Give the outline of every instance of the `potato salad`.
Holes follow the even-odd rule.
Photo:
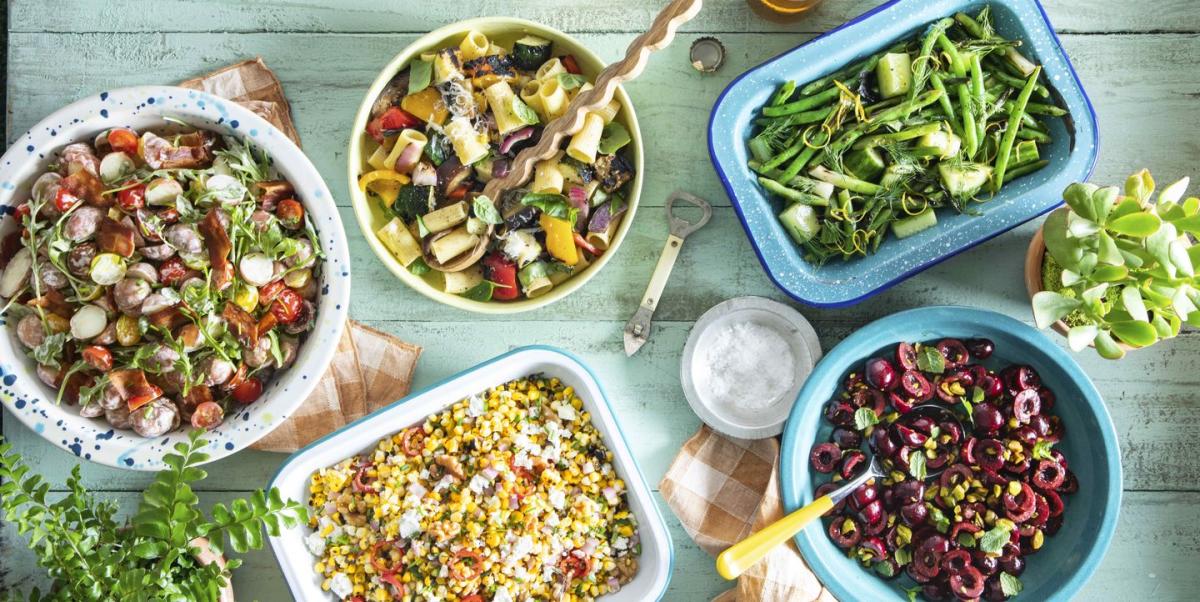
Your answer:
[[[255,402],[274,373],[291,365],[304,336],[314,324],[322,255],[316,233],[290,184],[276,175],[268,157],[245,142],[183,127],[139,133],[123,127],[102,132],[93,141],[68,144],[33,184],[28,198],[14,210],[19,225],[0,244],[0,297],[7,299],[6,316],[20,345],[37,365],[37,374],[61,402],[78,405],[80,414],[147,437],[158,437],[188,422],[198,428],[213,428],[240,405]]]
[[[626,484],[613,468],[612,456],[575,391],[554,378],[533,374],[461,400],[448,409],[381,441],[371,450],[314,473],[311,478],[309,547],[324,589],[342,599],[355,601],[438,600],[467,602],[537,600],[588,601],[619,589],[637,574],[640,549],[637,520],[628,507]]]

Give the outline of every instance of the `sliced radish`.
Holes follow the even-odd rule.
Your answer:
[[[60,174],[53,172],[47,172],[35,180],[31,190],[31,196],[36,199],[40,199],[48,201],[54,200],[62,178]]]
[[[214,199],[223,204],[237,203],[244,199],[247,191],[240,181],[229,175],[218,174],[209,177],[204,183],[207,191]]]
[[[104,156],[100,163],[99,170],[99,174],[102,180],[107,183],[111,183],[120,180],[134,171],[136,167],[133,161],[126,153],[117,151],[110,153]]]
[[[90,269],[90,276],[95,283],[104,286],[110,286],[115,284],[124,278],[127,270],[126,264],[121,256],[113,253],[100,253],[93,258]]]
[[[239,267],[241,273],[244,279],[250,284],[257,287],[263,286],[269,283],[272,279],[274,275],[274,263],[272,259],[264,254],[258,253],[253,253],[245,256],[240,260]]]
[[[157,178],[149,183],[146,188],[145,195],[145,202],[150,205],[157,205],[161,206],[172,205],[176,202],[177,197],[183,193],[182,185],[176,180],[169,178]]]
[[[73,337],[79,340],[88,340],[101,334],[107,326],[107,316],[104,309],[94,304],[89,304],[81,307],[70,320],[70,330]]]
[[[13,256],[4,272],[0,277],[0,297],[10,298],[27,282],[31,272],[32,256],[28,248],[21,247]]]

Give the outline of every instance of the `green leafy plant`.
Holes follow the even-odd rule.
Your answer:
[[[1119,359],[1126,353],[1120,342],[1137,349],[1177,335],[1184,323],[1200,327],[1200,287],[1194,267],[1200,260],[1200,246],[1193,245],[1191,236],[1200,235],[1200,199],[1193,197],[1182,200],[1189,182],[1187,177],[1166,187],[1152,200],[1156,185],[1149,171],[1144,170],[1128,178],[1123,189],[1080,183],[1070,185],[1063,194],[1067,207],[1056,210],[1047,218],[1043,232],[1048,253],[1043,264],[1043,290],[1032,297],[1036,324],[1045,329],[1061,319],[1067,323],[1069,344],[1076,352],[1092,344],[1103,358]]]
[[[53,583],[47,593],[34,589],[28,599],[85,601],[98,600],[175,600],[215,601],[240,561],[230,558],[223,567],[216,563],[201,563],[196,556],[204,551],[220,554],[224,540],[238,553],[263,547],[263,527],[273,536],[307,519],[305,510],[298,502],[282,500],[277,489],[255,491],[249,499],[237,499],[227,506],[218,502],[211,508],[211,519],[198,510],[198,499],[190,485],[207,477],[207,472],[197,466],[209,457],[199,450],[206,444],[201,431],[193,431],[188,443],[179,443],[162,459],[167,466],[144,491],[136,513],[128,522],[116,520],[117,504],[98,501],[82,484],[79,466],[74,468],[66,483],[67,491],[55,502],[48,483],[31,469],[7,442],[0,445],[0,506],[4,520],[14,523],[20,534],[28,536],[29,544]],[[199,538],[207,538],[209,550],[201,550]]]

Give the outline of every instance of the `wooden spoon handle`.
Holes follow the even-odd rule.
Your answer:
[[[518,153],[510,171],[505,177],[491,180],[485,187],[483,194],[492,199],[498,199],[500,194],[523,183],[530,177],[536,162],[550,158],[557,152],[564,137],[579,131],[588,113],[598,110],[610,102],[618,86],[637,77],[644,69],[651,53],[664,48],[672,42],[679,27],[696,16],[702,7],[702,0],[673,0],[655,19],[650,29],[632,42],[622,60],[605,68],[597,78],[593,88],[577,95],[564,114],[546,126],[537,144]]]

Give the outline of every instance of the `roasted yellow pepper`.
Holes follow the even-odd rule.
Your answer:
[[[434,87],[429,87],[419,92],[405,96],[401,102],[401,108],[411,114],[427,122],[440,125],[444,122],[449,112],[439,91]]]
[[[372,192],[380,197],[385,205],[389,208],[394,203],[402,186],[410,181],[410,177],[388,169],[382,169],[369,172],[361,176],[358,183],[363,193]]]
[[[569,221],[542,213],[539,223],[546,234],[545,244],[548,252],[557,259],[570,266],[574,266],[579,260],[578,250],[575,244],[573,227]]]

